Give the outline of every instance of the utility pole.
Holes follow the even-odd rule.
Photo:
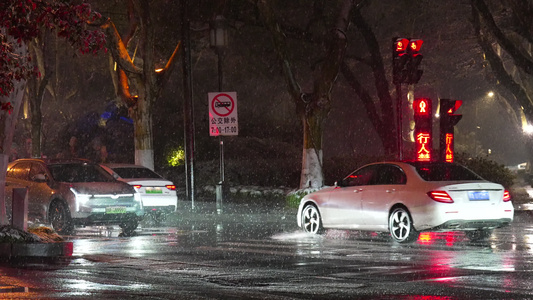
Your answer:
[[[183,55],[183,80],[184,102],[183,108],[184,118],[184,126],[185,154],[186,158],[185,162],[186,176],[186,198],[191,201],[191,208],[195,210],[195,189],[194,166],[194,150],[195,146],[194,135],[194,122],[192,81],[190,35],[190,23],[188,11],[188,0],[181,0],[182,36],[184,48]]]

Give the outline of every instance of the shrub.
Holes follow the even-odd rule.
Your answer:
[[[298,208],[299,205],[302,198],[308,194],[319,190],[321,188],[306,188],[308,189],[303,189],[294,191],[287,194],[286,199],[286,206],[289,208]]]
[[[487,157],[469,157],[464,153],[456,154],[456,162],[465,166],[473,171],[479,175],[486,180],[493,182],[498,183],[509,189],[513,184],[515,177],[510,170],[503,165],[491,160]]]

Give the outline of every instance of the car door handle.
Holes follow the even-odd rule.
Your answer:
[[[395,189],[389,189],[391,190],[387,189],[386,192],[388,193],[392,193],[396,191]]]
[[[355,188],[354,193],[362,192],[364,190],[362,189],[356,189]]]

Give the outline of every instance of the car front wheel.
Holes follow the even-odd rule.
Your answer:
[[[410,215],[408,211],[404,208],[398,207],[393,210],[389,217],[389,230],[392,237],[394,241],[401,243],[405,243],[414,241],[418,238],[418,234],[414,228],[412,220]]]
[[[119,225],[122,230],[121,236],[131,236],[135,233],[134,232],[138,225],[138,221],[128,221],[130,222],[126,222],[122,223]]]
[[[313,205],[310,204],[305,206],[303,210],[301,215],[302,227],[304,231],[310,233],[315,234],[319,234],[323,232],[322,221],[318,209]]]
[[[74,228],[70,212],[66,204],[60,201],[55,201],[51,202],[49,213],[49,219],[52,227],[58,234],[63,235],[68,235],[72,233]]]

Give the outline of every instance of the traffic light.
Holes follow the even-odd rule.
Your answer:
[[[405,83],[412,84],[416,84],[421,78],[423,71],[418,69],[419,66],[423,57],[419,52],[424,40],[417,39],[397,38],[393,38],[393,43],[392,47],[393,53],[393,84],[400,84]]]
[[[417,84],[420,79],[424,71],[418,69],[423,57],[419,52],[421,47],[423,43],[423,40],[417,39],[410,39],[408,45],[407,52],[409,56],[409,61],[407,65],[407,84]]]
[[[413,103],[414,116],[415,126],[414,135],[415,133],[415,144],[416,154],[415,161],[431,161],[432,143],[432,108],[431,99],[427,98],[417,98]]]
[[[450,162],[454,162],[454,126],[462,119],[462,115],[454,113],[459,109],[463,102],[460,100],[440,99],[440,124],[439,147],[440,157],[441,161]]]
[[[400,84],[406,82],[407,78],[407,72],[405,68],[408,61],[407,49],[409,42],[409,40],[405,38],[393,38],[393,54],[392,52],[393,58],[393,84]]]

